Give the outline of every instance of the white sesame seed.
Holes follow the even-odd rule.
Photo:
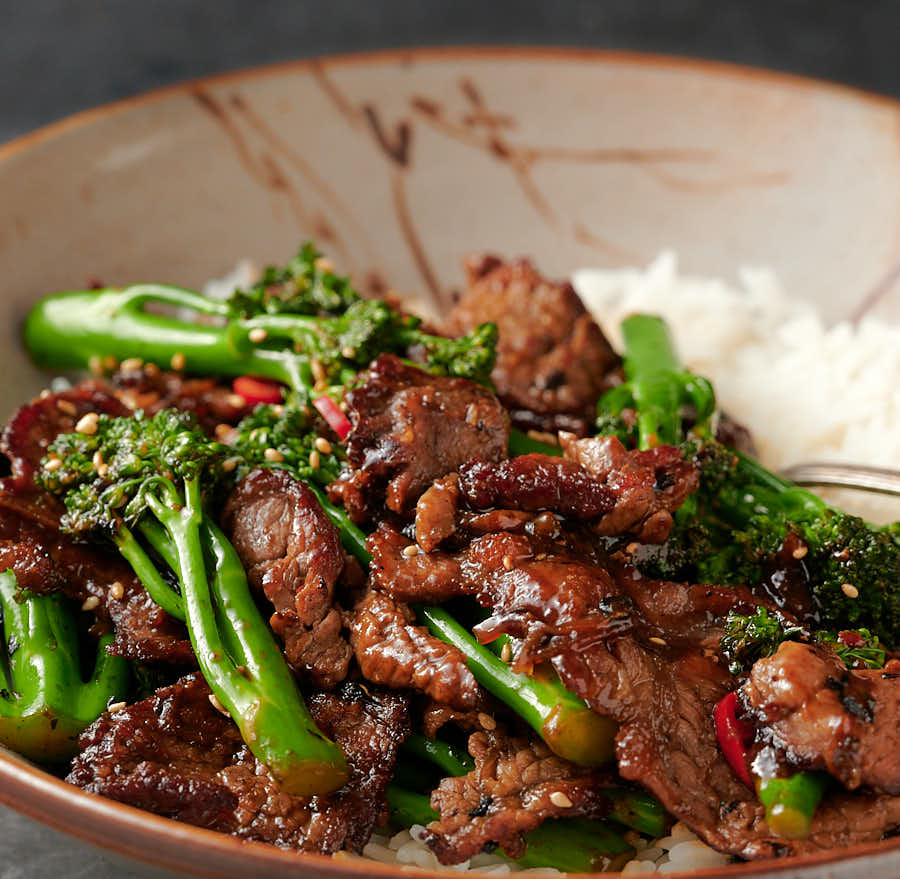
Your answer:
[[[46,388],[41,391],[39,395],[39,399],[45,399],[51,396],[52,392],[49,388]]]
[[[181,352],[177,352],[172,355],[170,362],[171,368],[176,371],[183,371],[186,365],[186,356]]]
[[[500,656],[501,660],[508,663],[512,657],[512,650],[509,641],[505,641],[501,648],[501,652]]]
[[[121,600],[124,596],[124,585],[119,581],[114,581],[109,588],[109,594],[112,599],[117,600]]]
[[[131,357],[121,361],[121,370],[128,371],[140,370],[143,365],[143,359],[136,357]]]
[[[271,407],[274,415],[280,417],[284,415],[285,411],[285,407],[281,404],[275,404]]]
[[[662,646],[666,646],[667,642],[663,638],[655,636],[651,636],[648,640],[652,643]]]
[[[250,330],[248,334],[249,340],[254,343],[262,343],[267,337],[267,331],[261,327],[257,327]]]
[[[344,346],[341,351],[342,356],[347,359],[351,359],[355,357],[356,351],[353,347],[349,346]]]
[[[48,459],[43,465],[43,468],[48,471],[54,471],[58,469],[62,466],[62,460],[58,458]]]
[[[309,458],[309,462],[310,466],[314,469],[318,469],[320,467],[321,461],[318,451],[315,450],[310,453]]]
[[[63,413],[71,415],[75,415],[77,411],[77,408],[73,402],[65,399],[57,399],[56,404],[57,408]]]
[[[475,425],[478,419],[478,411],[477,407],[474,403],[470,403],[467,408],[465,418],[466,422],[470,425]]]
[[[216,438],[221,441],[230,434],[233,428],[229,424],[221,423],[215,426],[214,433]]]
[[[314,444],[316,449],[323,454],[330,454],[332,451],[331,443],[323,437],[316,437]]]
[[[402,549],[402,555],[405,557],[410,558],[417,555],[419,551],[419,547],[415,544],[411,544]]]
[[[239,394],[235,393],[229,393],[226,400],[229,406],[236,408],[242,408],[246,403],[245,398]]]
[[[238,461],[237,457],[232,457],[225,460],[222,464],[222,470],[225,472],[232,472],[236,468]]]
[[[497,724],[493,717],[485,713],[482,712],[478,714],[478,721],[484,730],[491,731],[496,729]]]
[[[107,356],[103,358],[103,366],[106,371],[111,372],[115,371],[119,367],[119,362],[117,358],[111,355],[107,355]]]
[[[117,712],[127,707],[127,702],[123,701],[111,703],[108,707],[108,712],[113,713]]]
[[[512,570],[513,564],[512,560],[510,555],[505,555],[502,559],[502,563],[504,568],[508,571]]]
[[[314,262],[315,267],[320,271],[324,273],[329,272],[334,272],[335,267],[333,262],[329,258],[322,256],[324,257],[318,257]]]
[[[92,458],[92,465],[94,468],[99,470],[105,463],[101,452],[98,449],[94,454]]]
[[[803,559],[808,553],[808,549],[806,545],[801,545],[794,549],[792,553],[792,557],[797,560]]]
[[[76,424],[75,428],[77,432],[88,435],[94,435],[97,431],[99,415],[95,412],[89,412],[83,416]]]
[[[841,585],[842,592],[848,597],[854,599],[859,596],[859,592],[858,588],[853,585],[849,583],[845,583]]]
[[[264,452],[264,456],[265,460],[274,463],[282,462],[284,459],[284,455],[274,448],[269,447]]]
[[[560,808],[571,808],[573,804],[570,798],[566,794],[561,791],[556,791],[551,793],[549,798],[552,804]]]
[[[314,379],[318,382],[323,381],[327,379],[327,374],[321,362],[316,359],[312,359],[310,362],[310,366]]]
[[[90,596],[86,599],[85,599],[81,607],[82,611],[90,611],[95,609],[99,606],[100,602],[99,598],[96,596]]]
[[[102,375],[103,371],[103,367],[101,358],[95,355],[90,357],[88,362],[89,370],[95,375]]]
[[[209,694],[209,700],[215,709],[221,713],[226,716],[230,716],[226,708],[215,694]]]
[[[153,377],[159,374],[160,370],[157,364],[150,362],[144,365],[144,373],[148,376]]]

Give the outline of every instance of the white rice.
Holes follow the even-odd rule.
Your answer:
[[[676,254],[665,250],[647,269],[580,269],[573,274],[573,284],[616,348],[622,348],[618,324],[631,312],[657,313],[669,322],[685,366],[713,380],[721,407],[752,430],[761,461],[772,470],[802,461],[825,460],[899,467],[900,455],[900,327],[866,318],[857,327],[845,323],[827,328],[813,305],[785,294],[773,273],[765,269],[739,269],[737,286],[722,280],[679,276]],[[563,875],[555,869],[522,869],[497,854],[482,854],[454,867],[442,867],[422,840],[423,827],[415,826],[389,837],[375,833],[363,851],[363,858],[395,864],[402,869],[419,867],[485,875]],[[725,865],[733,859],[709,847],[679,821],[667,837],[651,841],[630,830],[624,837],[636,848],[636,856],[623,867],[622,875],[680,872]],[[848,494],[840,496],[841,505],[882,521],[900,518],[900,503]],[[203,288],[207,294],[222,298],[255,280],[256,268],[245,260],[230,275]],[[343,851],[336,857],[357,858]]]

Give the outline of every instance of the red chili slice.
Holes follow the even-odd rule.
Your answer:
[[[718,702],[713,713],[718,742],[724,756],[735,773],[744,783],[753,789],[754,781],[747,765],[747,755],[746,744],[752,733],[749,725],[737,718],[737,692],[731,692]]]
[[[352,429],[352,425],[345,415],[334,401],[326,395],[323,395],[313,401],[313,405],[342,441],[345,439]]]
[[[264,404],[276,404],[281,402],[283,398],[282,386],[277,382],[267,379],[250,376],[241,376],[234,379],[233,384],[234,393],[244,398],[249,405]]]

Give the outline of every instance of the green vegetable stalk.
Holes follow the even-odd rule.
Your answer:
[[[112,703],[126,697],[130,677],[129,664],[125,659],[106,653],[113,636],[107,635],[99,640],[93,673],[89,681],[82,680],[77,628],[74,614],[63,598],[57,595],[19,594],[13,571],[0,572],[0,606],[2,610],[3,649],[0,658],[0,672],[4,679],[0,694],[0,743],[38,762],[56,763],[68,759],[77,751],[77,736]]]
[[[805,772],[782,778],[758,779],[756,783],[757,794],[765,809],[767,824],[775,834],[788,839],[806,838],[810,834],[812,818],[829,784],[829,776],[823,773]]]
[[[72,533],[109,534],[157,603],[186,623],[197,660],[218,704],[233,718],[250,750],[271,769],[286,791],[300,795],[323,793],[342,785],[348,772],[342,751],[318,731],[298,691],[296,683],[273,636],[254,603],[242,565],[234,549],[205,511],[204,495],[211,495],[228,470],[231,449],[209,440],[186,413],[165,410],[150,418],[141,416],[118,418],[100,415],[80,433],[61,435],[50,445],[38,480],[42,487],[63,497],[66,509],[61,525]],[[140,540],[153,548],[178,578],[180,594],[172,590]]]
[[[483,646],[442,607],[421,606],[416,609],[420,619],[435,636],[461,650],[476,680],[497,698],[507,705],[532,727],[555,753],[575,763],[590,766],[602,765],[612,759],[617,726],[613,720],[595,713],[572,693],[565,689],[555,676],[546,678],[515,673],[487,647]]]

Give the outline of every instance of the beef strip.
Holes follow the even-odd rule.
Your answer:
[[[404,513],[412,509],[419,497],[431,483],[477,455],[487,460],[501,460],[507,453],[509,426],[508,416],[494,395],[482,387],[465,379],[438,377],[405,364],[394,355],[381,355],[371,365],[364,384],[346,395],[349,418],[353,428],[347,439],[347,455],[351,471],[331,487],[333,496],[339,497],[355,519],[361,521],[384,505],[393,512]]]
[[[344,567],[344,558],[339,535],[311,490],[284,470],[258,469],[248,474],[233,491],[225,506],[222,523],[247,571],[250,584],[267,597],[276,609],[270,620],[271,627],[284,641],[286,657],[293,668],[319,687],[331,688],[346,677],[352,650],[343,636],[340,612],[335,605],[335,585]]]
[[[758,737],[784,753],[790,763],[807,769],[826,770],[850,790],[865,786],[882,793],[900,795],[900,761],[896,758],[900,747],[900,661],[892,660],[886,669],[848,670],[830,648],[788,641],[781,644],[776,654],[755,662],[743,691],[746,704],[761,725]]]
[[[19,586],[40,594],[61,592],[81,604],[89,600],[96,619],[93,631],[96,636],[115,628],[115,638],[108,651],[135,661],[163,662],[193,668],[197,664],[184,626],[166,613],[153,602],[128,564],[117,554],[89,545],[76,543],[54,528],[48,527],[52,503],[37,504],[33,495],[21,496],[0,489],[0,570],[13,569]],[[37,516],[37,521],[26,517],[32,510]]]
[[[426,841],[444,865],[459,863],[498,845],[512,858],[521,857],[526,849],[524,835],[548,818],[569,817],[601,818],[609,812],[609,801],[601,791],[612,784],[610,776],[575,765],[555,755],[538,739],[508,736],[497,730],[474,733],[469,739],[468,749],[475,761],[476,768],[466,776],[445,778],[432,795],[432,807],[440,812],[440,819],[429,825]]]
[[[212,435],[219,424],[233,425],[252,411],[254,405],[232,391],[231,387],[213,378],[187,376],[180,372],[162,371],[152,365],[121,370],[111,375],[110,382],[114,395],[131,410],[141,409],[151,415],[165,408],[175,408],[192,413],[202,428]]]
[[[584,435],[594,420],[597,399],[621,379],[621,362],[569,283],[547,281],[526,261],[503,263],[495,257],[481,256],[466,260],[469,288],[446,321],[444,329],[452,335],[461,335],[484,321],[496,323],[499,330],[496,365],[492,375],[500,399],[509,410],[514,424],[520,428],[554,432],[561,429]]]
[[[232,834],[243,839],[268,842],[287,849],[331,853],[343,847],[359,853],[375,827],[386,819],[386,789],[394,768],[397,749],[410,729],[405,697],[347,682],[335,693],[316,693],[307,702],[317,726],[341,747],[347,758],[351,776],[342,788],[327,795],[303,799],[283,792],[268,770],[243,744],[236,726],[211,705],[209,688],[200,675],[192,675],[156,692],[154,696],[98,719],[80,738],[81,753],[75,757],[67,781],[93,793],[181,821]]]
[[[414,616],[407,605],[395,601],[383,593],[369,592],[354,610],[350,624],[351,643],[364,678],[394,689],[414,689],[425,693],[433,699],[459,710],[473,709],[478,701],[478,686],[460,651],[434,637],[423,627],[414,625]]]
[[[107,386],[98,381],[88,380],[69,390],[57,393],[46,392],[18,409],[9,420],[0,438],[0,449],[10,460],[14,489],[20,492],[35,491],[33,477],[47,448],[59,434],[72,432],[81,417],[90,412],[119,416],[128,414],[128,409],[115,397],[110,394]]]

